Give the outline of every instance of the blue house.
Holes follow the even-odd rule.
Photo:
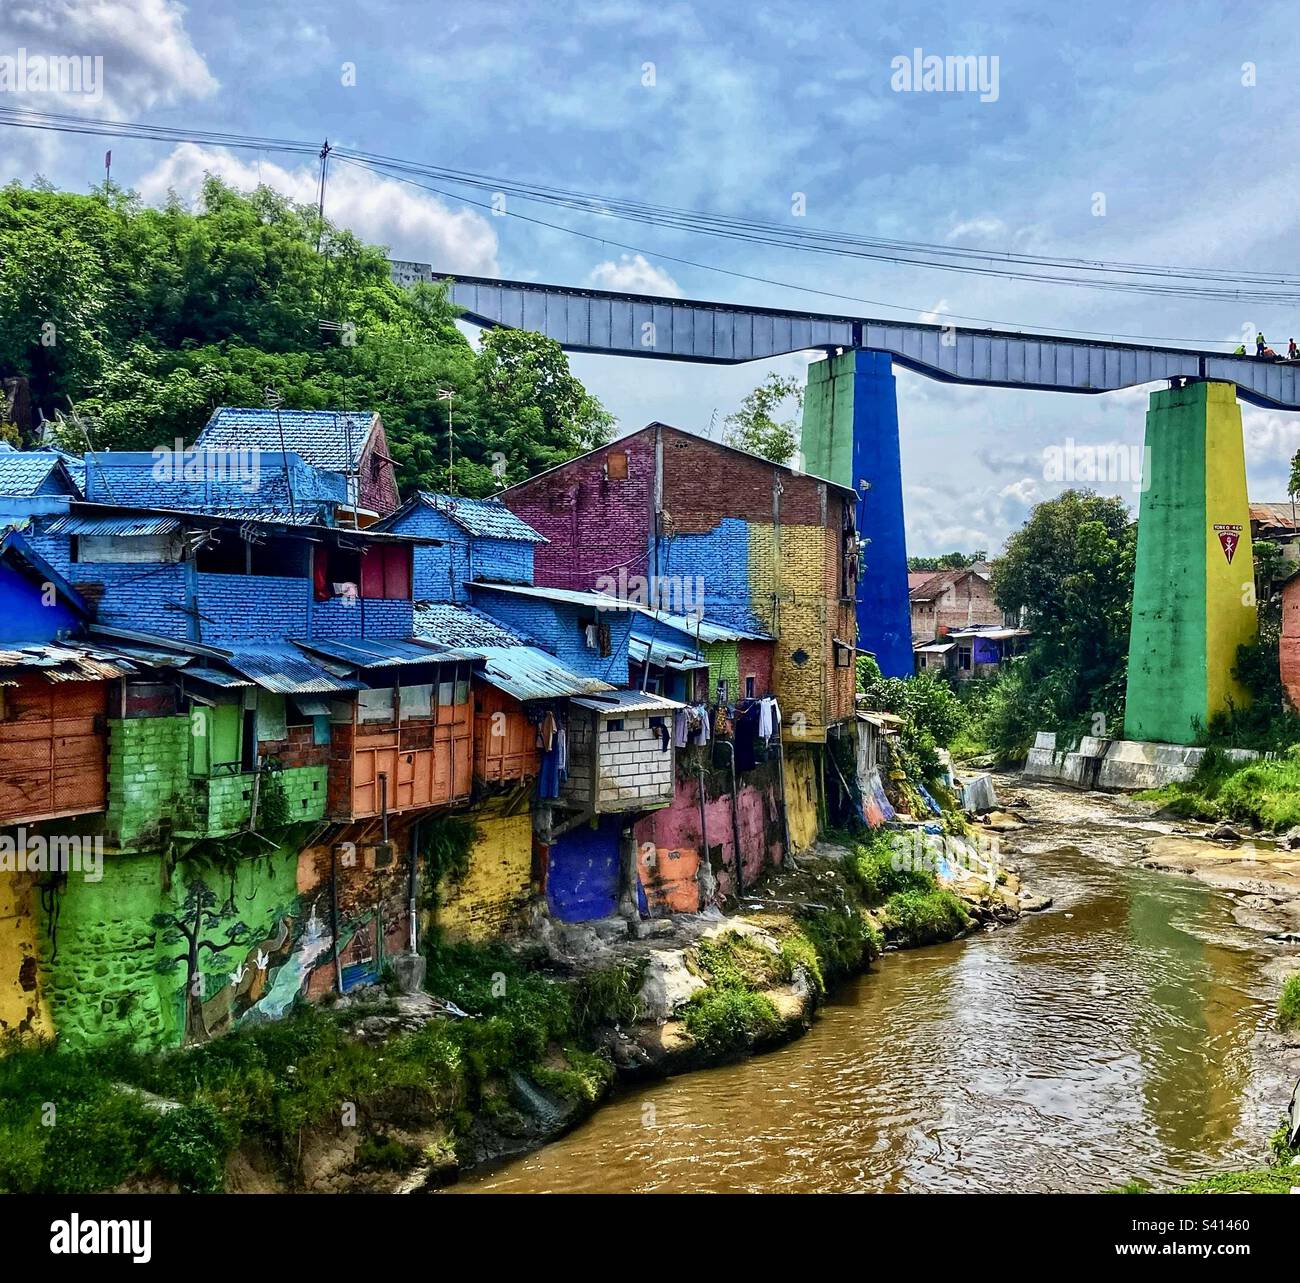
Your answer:
[[[374,528],[435,538],[441,545],[422,549],[416,553],[414,589],[416,601],[466,603],[471,600],[466,586],[472,579],[530,586],[533,582],[534,546],[548,541],[496,499],[472,499],[421,491]]]
[[[0,522],[21,522],[32,516],[66,511],[70,501],[82,496],[68,457],[57,451],[20,451],[6,449],[0,451]]]

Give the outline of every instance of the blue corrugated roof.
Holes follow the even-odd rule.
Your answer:
[[[414,610],[414,630],[416,635],[449,647],[506,647],[514,645],[530,644],[534,639],[510,629],[475,608],[444,603],[426,603],[416,603]]]
[[[306,639],[295,642],[298,646],[314,654],[347,666],[364,669],[415,664],[431,664],[467,656],[448,653],[447,648],[422,642],[384,639],[353,638],[345,641],[326,639]]]
[[[562,665],[552,656],[533,646],[479,647],[484,664],[475,672],[486,682],[520,700],[552,699],[614,691],[613,687],[598,679],[580,675]]]
[[[316,467],[344,471],[356,469],[376,416],[373,412],[302,411],[253,408],[221,407],[216,410],[195,443],[195,447],[213,449],[256,448],[279,451],[283,432],[283,448],[296,453],[307,463]]]
[[[629,658],[639,664],[645,664],[648,654],[651,665],[681,669],[707,667],[707,663],[702,656],[693,650],[665,640],[657,640],[652,643],[643,638],[634,635],[629,640]]]
[[[177,518],[150,516],[87,516],[69,515],[56,518],[44,526],[44,533],[59,535],[144,535],[173,533],[181,529],[181,522]]]
[[[636,604],[607,594],[547,587],[511,585],[476,580],[467,582],[466,586],[472,590],[488,590],[573,605],[584,606],[602,610],[619,611],[634,611],[640,609]]]
[[[473,499],[421,491],[418,497],[421,502],[441,512],[470,534],[481,537],[539,543],[547,543],[547,539],[498,500],[494,499]]]
[[[637,607],[641,614],[660,625],[688,635],[693,639],[698,637],[700,644],[743,640],[772,641],[773,637],[767,633],[689,616],[654,611],[645,607]],[[654,631],[650,623],[637,620],[633,627],[634,633],[644,637]]]
[[[222,661],[266,690],[281,694],[318,694],[358,690],[362,684],[355,679],[338,676],[312,660],[290,642],[262,644],[232,651]]]

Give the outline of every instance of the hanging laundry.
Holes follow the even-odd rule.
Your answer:
[[[567,728],[561,724],[556,731],[555,749],[557,758],[557,766],[562,778],[567,776],[568,759],[567,736]]]
[[[705,745],[709,743],[711,737],[709,712],[706,704],[701,703],[694,708],[698,721],[698,725],[695,733],[694,742],[698,745]]]
[[[672,741],[666,722],[661,721],[660,724],[652,728],[657,736],[660,740],[661,751],[667,751]]]
[[[587,624],[584,629],[585,641],[587,648],[594,651],[598,648],[598,634],[596,625],[592,624]]]
[[[603,657],[609,657],[612,653],[611,632],[608,623],[601,622],[597,627],[597,635],[599,654]]]
[[[683,747],[687,745],[690,726],[690,710],[684,707],[677,710],[674,715],[674,742],[677,747]]]
[[[557,727],[557,723],[553,713],[549,709],[543,718],[538,730],[538,745],[545,751],[549,753],[552,749]]]
[[[735,724],[735,743],[734,752],[737,771],[751,770],[758,763],[756,748],[758,737],[759,715],[760,710],[758,703],[753,703],[738,713]]]

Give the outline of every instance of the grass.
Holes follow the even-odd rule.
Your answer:
[[[897,849],[888,834],[882,830],[875,830],[866,835],[850,839],[846,844],[848,851],[844,863],[846,874],[867,905],[879,905],[896,893],[908,891],[931,891],[937,886],[935,876],[927,870],[910,867],[907,854]]]
[[[1176,815],[1210,821],[1229,820],[1276,832],[1300,825],[1300,757],[1293,752],[1280,759],[1235,764],[1217,749],[1209,748],[1192,780],[1136,794],[1139,799],[1160,802]]]
[[[135,1054],[123,1047],[98,1048],[92,1053],[57,1051],[50,1045],[13,1046],[0,1060],[0,1192],[84,1192],[110,1189],[131,1178],[172,1180],[187,1191],[220,1189],[227,1157],[239,1144],[254,1144],[278,1161],[287,1180],[295,1179],[301,1135],[307,1128],[338,1125],[353,1104],[360,1127],[399,1111],[405,1123],[468,1119],[487,1085],[513,1068],[531,1072],[552,1044],[563,1043],[579,1030],[570,987],[528,972],[503,949],[432,949],[429,959],[429,988],[475,1015],[475,1019],[433,1022],[418,1031],[396,1035],[378,1049],[353,1039],[347,1027],[355,1012],[304,1007],[285,1020],[236,1032],[201,1047],[158,1055]],[[160,1114],[119,1083],[181,1103],[184,1108]],[[586,1063],[574,1071],[588,1076],[593,1068]]]
[[[1300,972],[1287,978],[1279,995],[1278,1002],[1278,1020],[1280,1028],[1287,1030],[1300,1026]]]
[[[927,891],[912,890],[895,892],[885,904],[885,928],[888,937],[910,947],[954,939],[970,927],[971,921],[958,897],[946,888]]]
[[[689,1034],[710,1054],[720,1054],[752,1046],[755,1042],[775,1034],[781,1021],[771,999],[763,991],[790,979],[791,955],[772,952],[737,932],[727,932],[711,939],[700,940],[695,948],[697,961],[706,978],[706,987],[693,995],[684,1008],[684,1019]]]

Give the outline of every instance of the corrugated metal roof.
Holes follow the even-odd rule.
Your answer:
[[[606,682],[578,674],[567,668],[552,656],[535,647],[524,645],[479,648],[483,661],[482,668],[475,671],[483,680],[520,700],[534,700],[589,695],[615,689]]]
[[[758,641],[771,641],[776,640],[768,633],[690,616],[655,611],[638,605],[640,613],[662,625],[699,639],[700,644],[747,640]],[[638,622],[633,628],[640,635],[648,635],[651,630],[645,625]]]
[[[433,643],[414,641],[354,638],[347,641],[324,639],[304,639],[296,641],[296,645],[309,652],[351,667],[366,669],[417,664],[429,664],[461,657]]]
[[[466,586],[472,589],[488,590],[510,594],[591,607],[606,610],[636,610],[640,608],[629,601],[605,594],[558,588],[500,584],[475,580],[468,582]]]
[[[454,605],[449,603],[417,603],[414,609],[414,630],[416,635],[449,647],[505,647],[516,645],[532,644],[533,639],[506,627],[474,607]]]
[[[194,444],[194,448],[215,450],[250,448],[278,451],[282,448],[294,452],[312,466],[341,471],[355,470],[376,417],[373,412],[300,411],[254,408],[221,407],[216,410]]]
[[[550,542],[497,499],[473,499],[421,491],[418,496],[420,501],[441,512],[469,533],[480,537],[541,543]]]
[[[608,695],[597,698],[580,698],[573,701],[577,705],[611,715],[640,712],[665,713],[684,707],[684,703],[648,692],[624,689],[613,691]]]
[[[223,688],[248,688],[255,684],[247,679],[207,666],[197,666],[185,670],[185,677],[199,680],[211,685]]]
[[[130,653],[118,648],[96,646],[83,642],[54,643],[46,642],[13,646],[0,650],[0,668],[38,669],[50,682],[101,680],[132,676],[154,665],[142,658],[139,652]],[[164,656],[158,666],[170,666],[187,662],[186,657]],[[164,664],[169,658],[173,665]]]
[[[680,647],[661,641],[651,643],[640,637],[634,636],[629,639],[629,658],[639,664],[645,664],[648,655],[651,664],[681,670],[704,668],[708,666],[703,657],[696,652],[685,650]]]
[[[353,678],[338,676],[316,663],[291,643],[268,643],[231,652],[224,662],[266,690],[281,694],[320,694],[361,689],[361,683]]]
[[[150,516],[93,516],[65,515],[55,519],[44,526],[44,533],[59,535],[116,535],[121,536],[154,535],[174,533],[182,528],[181,521],[173,517]]]

